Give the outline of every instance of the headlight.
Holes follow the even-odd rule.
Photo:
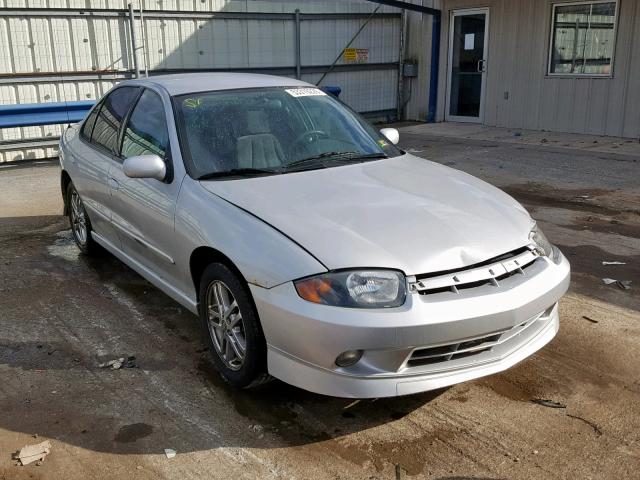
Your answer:
[[[404,275],[400,272],[389,270],[359,270],[355,271],[348,271],[332,272],[303,279],[293,282],[300,297],[308,301],[321,304],[344,307],[359,308],[384,308],[401,306],[405,302],[406,290],[406,283]]]
[[[560,259],[560,252],[547,238],[540,228],[535,224],[529,235],[529,240],[535,244],[539,253],[551,259],[556,263],[559,263]]]

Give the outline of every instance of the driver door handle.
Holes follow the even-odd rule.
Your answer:
[[[115,178],[111,177],[109,179],[109,185],[112,190],[119,190],[120,186],[119,182],[115,179]]]
[[[487,72],[486,71],[486,60],[484,59],[480,59],[477,64],[477,71],[481,73]]]

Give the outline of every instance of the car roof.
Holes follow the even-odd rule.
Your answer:
[[[164,88],[171,96],[208,91],[251,88],[272,87],[309,87],[314,85],[291,78],[261,74],[239,73],[209,73],[187,73],[155,76],[122,82],[121,85],[126,83],[133,84],[152,84]]]

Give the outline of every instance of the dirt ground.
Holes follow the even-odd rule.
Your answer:
[[[0,479],[194,479],[198,478],[367,479],[427,478],[432,479],[640,479],[640,316],[640,159],[634,156],[484,139],[446,138],[413,128],[402,133],[405,150],[475,174],[507,190],[525,205],[572,262],[573,274],[571,290],[561,303],[561,329],[557,337],[540,352],[505,373],[438,391],[405,397],[356,402],[316,395],[276,382],[259,392],[238,392],[225,385],[214,372],[194,317],[114,258],[89,259],[78,255],[61,212],[57,165],[0,169]],[[42,465],[17,466],[11,455],[24,445],[51,439],[52,451]],[[97,367],[105,359],[135,355],[136,368],[111,371]],[[602,284],[602,276],[633,281],[629,291]],[[550,408],[534,403],[532,399],[551,399],[567,408]],[[178,451],[174,459],[164,457],[165,447]],[[623,261],[626,265],[604,266],[601,261]]]

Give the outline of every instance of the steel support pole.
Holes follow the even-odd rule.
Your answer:
[[[145,77],[149,78],[148,70],[149,60],[148,62],[147,45],[147,40],[145,23],[144,16],[143,4],[144,0],[139,0],[139,8],[141,29],[142,41],[142,46],[144,67]]]
[[[132,57],[134,66],[135,78],[139,78],[140,75],[137,52],[137,45],[135,31],[135,19],[134,15],[133,4],[129,2],[128,6],[129,12],[129,20],[131,37]]]
[[[301,79],[301,25],[300,10],[296,8],[295,13],[295,54],[296,76],[297,79]]]
[[[398,69],[397,90],[397,120],[403,120],[404,94],[404,74],[403,69],[405,53],[406,27],[406,19],[407,17],[406,10],[403,9],[401,19],[400,42],[399,51]]]
[[[433,15],[432,26],[431,53],[430,81],[429,92],[429,98],[427,120],[428,123],[434,123],[436,120],[438,92],[438,85],[440,44],[441,28],[441,14],[438,13],[437,15]]]

